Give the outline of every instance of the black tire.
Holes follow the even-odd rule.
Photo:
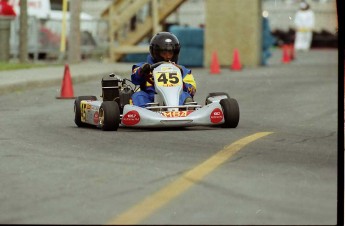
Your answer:
[[[224,117],[225,122],[222,125],[223,128],[236,128],[239,122],[240,114],[239,110],[239,106],[236,100],[232,98],[228,99],[224,99],[220,100],[220,105],[222,106]]]
[[[117,102],[115,101],[104,101],[101,105],[100,109],[99,110],[99,116],[101,129],[104,131],[115,131],[118,129],[120,122],[120,110]]]
[[[95,96],[79,96],[77,97],[76,98],[74,104],[75,120],[74,118],[75,124],[79,127],[83,127],[87,126],[87,124],[81,121],[81,111],[80,104],[82,100],[97,100],[97,97]]]

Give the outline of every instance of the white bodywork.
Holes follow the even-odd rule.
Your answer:
[[[219,100],[204,106],[194,104],[190,105],[179,105],[179,99],[183,89],[183,83],[180,69],[171,63],[165,63],[160,65],[153,70],[153,75],[156,94],[154,103],[149,103],[147,107],[145,108],[132,105],[125,105],[123,112],[121,123],[123,126],[138,127],[154,127],[179,126],[183,127],[188,126],[215,125],[224,123],[224,118],[221,105],[219,104]]]
[[[229,98],[225,95],[221,95],[208,97],[204,106],[198,105],[194,102],[187,105],[179,105],[179,101],[180,95],[183,90],[183,85],[182,76],[179,68],[169,63],[164,63],[153,70],[153,75],[156,94],[154,103],[148,103],[146,108],[141,107],[130,104],[124,105],[123,114],[120,116],[121,120],[120,126],[129,127],[178,127],[201,126],[222,125],[225,121],[223,109],[219,100]],[[81,100],[81,121],[90,124],[101,127],[99,117],[99,110],[103,101]]]

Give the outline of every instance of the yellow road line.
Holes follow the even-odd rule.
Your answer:
[[[181,177],[169,184],[161,190],[146,198],[142,201],[117,217],[108,224],[136,224],[144,219],[179,195],[186,191],[186,190],[199,181],[200,181],[207,175],[219,166],[226,161],[246,145],[258,139],[268,135],[273,132],[260,132],[243,138],[237,141],[226,147],[205,161],[189,171],[182,175]]]

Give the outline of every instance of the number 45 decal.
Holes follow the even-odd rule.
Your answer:
[[[157,81],[158,86],[170,87],[180,85],[181,83],[181,76],[179,75],[175,72],[170,73],[164,72],[162,73],[157,73]]]

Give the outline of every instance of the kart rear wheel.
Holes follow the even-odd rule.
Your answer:
[[[99,111],[99,122],[100,126],[103,131],[115,131],[118,129],[120,122],[120,110],[117,102],[115,101],[103,101],[101,105]]]
[[[240,114],[239,110],[239,106],[236,100],[236,99],[231,98],[229,99],[224,99],[220,100],[220,105],[222,106],[224,117],[225,122],[222,125],[223,128],[236,128],[239,122],[239,118]]]
[[[97,97],[95,96],[79,96],[77,97],[76,98],[74,104],[75,120],[74,118],[75,124],[79,127],[83,127],[87,126],[87,124],[81,121],[81,111],[80,104],[82,100],[93,100],[93,101],[97,100]]]

